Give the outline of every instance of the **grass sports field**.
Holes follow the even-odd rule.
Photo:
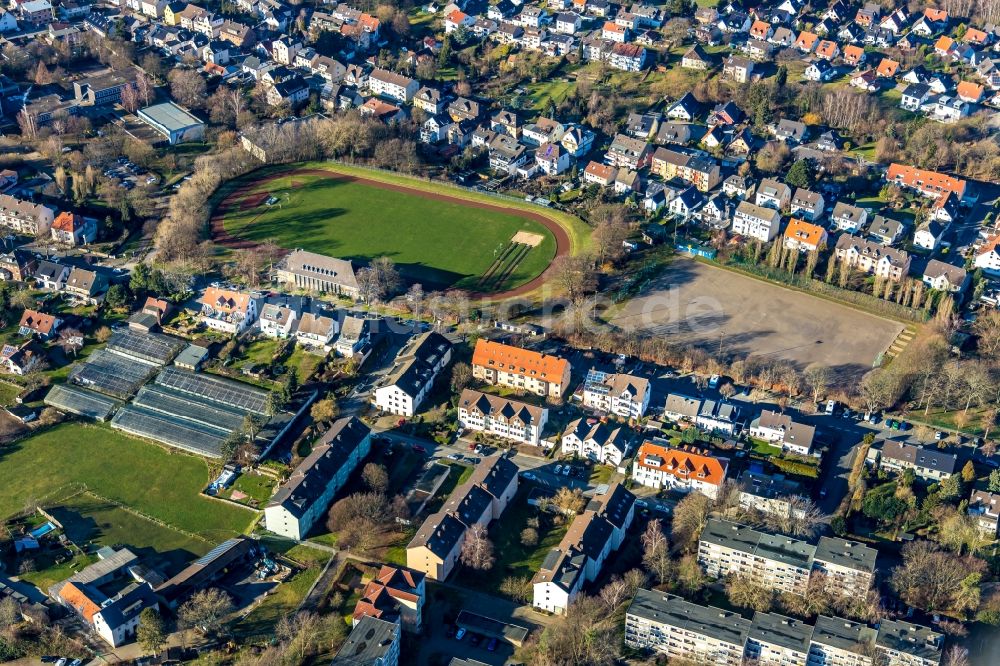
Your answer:
[[[215,544],[246,530],[253,520],[253,513],[203,497],[199,494],[209,480],[209,471],[204,460],[191,456],[169,452],[161,447],[128,437],[105,426],[64,424],[0,449],[0,478],[9,482],[0,484],[0,520],[22,511],[28,501],[33,500],[44,506],[58,505],[60,500],[84,489],[175,527],[199,535]]]
[[[387,181],[367,179],[314,169],[297,168],[292,171],[274,171],[267,175],[256,173],[230,184],[216,213],[228,238],[255,243],[271,240],[288,249],[301,248],[336,257],[355,259],[362,263],[383,255],[393,259],[405,279],[433,288],[455,287],[477,292],[498,293],[526,285],[542,274],[560,249],[568,251],[566,233],[554,222],[540,213],[476,201],[467,201],[429,189],[420,189],[420,180],[408,187]],[[559,247],[556,234],[562,234],[563,247]]]

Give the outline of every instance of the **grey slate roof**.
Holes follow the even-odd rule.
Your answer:
[[[315,500],[323,494],[329,482],[338,472],[351,452],[358,448],[371,431],[367,426],[355,417],[346,417],[337,420],[323,436],[310,454],[300,462],[289,478],[275,493],[268,504],[272,506],[282,505],[290,514],[299,517],[305,513]]]

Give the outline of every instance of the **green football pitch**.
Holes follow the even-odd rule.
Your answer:
[[[479,205],[429,191],[402,188],[373,181],[300,171],[263,179],[250,177],[230,184],[230,194],[223,200],[217,213],[222,215],[226,233],[237,239],[261,243],[270,240],[287,249],[302,249],[364,263],[383,255],[393,259],[405,279],[432,288],[454,287],[484,292],[501,292],[529,283],[546,269],[556,254],[557,244],[553,233],[531,213],[496,205]]]

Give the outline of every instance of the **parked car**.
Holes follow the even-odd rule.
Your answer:
[[[827,400],[825,412],[828,415],[833,415],[835,411],[837,404],[835,400]]]
[[[555,467],[555,468],[553,473],[557,475],[558,475],[562,473],[563,466],[560,464]]]
[[[489,641],[486,647],[487,651],[492,652],[496,650],[498,643],[497,638],[493,637]]]
[[[427,452],[426,448],[421,445],[415,444],[411,446],[412,450],[418,453],[424,454],[428,453]]]
[[[475,646],[479,644],[481,640],[481,636],[477,634],[471,634],[470,637],[470,645]]]
[[[465,628],[459,628],[454,638],[458,641],[462,641],[466,635],[467,631]]]
[[[710,378],[708,384],[709,388],[714,389],[718,387],[721,377],[717,374],[713,374]]]
[[[946,434],[941,431],[937,431],[935,434],[935,440],[939,441],[944,439]]]

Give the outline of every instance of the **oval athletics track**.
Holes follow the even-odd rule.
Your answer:
[[[571,245],[567,232],[560,224],[544,215],[516,208],[432,192],[415,187],[410,187],[357,176],[344,174],[317,168],[306,168],[272,174],[238,188],[229,194],[216,207],[210,222],[211,235],[214,242],[229,249],[247,249],[259,246],[257,242],[233,236],[224,227],[225,214],[237,207],[241,207],[250,191],[258,188],[263,184],[282,178],[298,175],[319,176],[351,182],[358,182],[367,186],[400,192],[428,199],[525,217],[539,223],[552,233],[556,242],[556,251],[553,260],[569,254]],[[496,293],[469,292],[471,297],[486,299],[505,299],[523,295],[535,290],[547,281],[552,270],[551,263],[542,273],[530,281],[513,289]]]

